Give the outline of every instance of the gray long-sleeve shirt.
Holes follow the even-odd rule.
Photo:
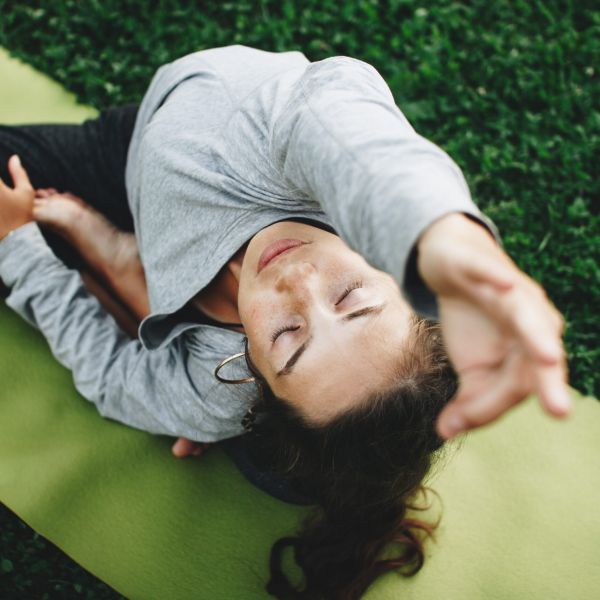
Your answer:
[[[181,322],[176,313],[213,279],[230,257],[259,230],[279,220],[303,218],[328,225],[375,267],[393,274],[417,312],[435,315],[435,299],[415,277],[405,278],[408,257],[420,234],[439,217],[452,212],[464,212],[483,222],[498,237],[493,224],[475,207],[459,168],[441,149],[416,133],[396,105],[387,85],[372,65],[347,57],[334,57],[311,63],[300,52],[270,53],[239,45],[196,52],[158,69],[143,100],[130,145],[126,170],[127,193],[148,286],[151,314],[140,324],[140,340],[131,340],[85,289],[78,273],[65,267],[51,252],[35,223],[26,224],[0,242],[0,276],[11,289],[7,304],[43,332],[55,357],[72,371],[76,388],[105,416],[150,432],[185,436],[198,441],[215,441],[243,433],[240,421],[256,393],[253,386],[230,386],[216,382],[212,372],[221,359],[241,349],[242,334],[207,324]]]

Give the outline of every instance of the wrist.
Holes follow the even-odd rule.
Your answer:
[[[464,213],[450,213],[433,222],[421,235],[416,245],[417,254],[416,259],[416,265],[418,273],[432,291],[438,292],[441,283],[458,268],[463,266],[472,257],[484,254],[504,254],[492,233],[483,222]]]
[[[436,246],[436,241],[449,235],[458,237],[466,235],[468,241],[478,240],[480,242],[487,242],[492,246],[497,247],[497,243],[492,234],[482,221],[476,219],[465,213],[454,212],[443,216],[430,225],[421,235],[417,242],[418,252],[425,252]]]

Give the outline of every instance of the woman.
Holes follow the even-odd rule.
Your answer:
[[[416,311],[435,317],[437,300],[448,353],[460,378],[459,395],[444,412],[437,428],[443,438],[493,419],[533,390],[549,411],[560,416],[568,412],[559,317],[538,286],[515,268],[482,225],[490,225],[474,206],[458,169],[439,148],[417,136],[395,106],[388,88],[371,66],[342,56],[311,64],[299,53],[272,54],[237,46],[198,52],[158,71],[140,108],[130,142],[126,124],[133,122],[131,111],[106,113],[99,122],[76,128],[2,130],[2,152],[21,154],[36,187],[56,186],[83,196],[124,229],[130,227],[128,199],[148,288],[150,313],[140,325],[140,341],[130,340],[83,290],[79,276],[56,260],[32,220],[34,193],[15,158],[9,164],[16,189],[2,188],[0,220],[0,274],[12,291],[7,302],[44,332],[56,356],[73,370],[76,386],[105,415],[150,431],[214,442],[243,432],[239,422],[254,399],[254,391],[213,382],[212,372],[223,357],[239,350],[242,325],[248,338],[247,358],[263,392],[262,453],[285,433],[286,451],[282,454],[296,484],[323,508],[299,539],[278,541],[273,556],[279,559],[283,544],[293,542],[307,579],[306,597],[357,597],[381,571],[404,564],[417,569],[423,556],[413,529],[424,525],[405,519],[406,509],[441,442],[433,427],[437,414],[454,394],[456,381],[437,332],[416,318],[396,287],[398,283]],[[377,554],[392,538],[407,541],[407,551],[397,561],[376,562]],[[273,560],[270,591],[284,598],[294,594]],[[121,179],[127,147],[127,196]],[[190,313],[190,304],[201,309],[203,323]],[[106,154],[106,146],[117,148],[117,155]],[[123,120],[111,132],[111,119]]]

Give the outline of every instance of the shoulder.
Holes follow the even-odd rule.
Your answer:
[[[309,64],[298,81],[297,92],[301,94],[305,99],[318,97],[321,92],[325,93],[338,103],[340,99],[331,97],[331,91],[340,91],[345,92],[355,90],[379,94],[383,93],[391,98],[392,94],[385,80],[376,68],[367,62],[352,57],[340,55],[326,58]]]
[[[162,90],[178,85],[191,78],[201,77],[208,81],[213,79],[222,85],[234,99],[241,100],[261,82],[280,72],[310,64],[307,58],[300,51],[278,52],[271,52],[241,45],[233,45],[203,50],[189,54],[163,66],[157,71],[153,82],[159,83],[158,87]]]

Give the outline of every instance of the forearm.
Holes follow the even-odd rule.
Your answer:
[[[249,401],[242,390],[231,390],[214,380],[212,371],[223,353],[190,332],[160,349],[149,351],[138,340],[130,338],[85,288],[79,273],[66,267],[49,249],[36,224],[32,223],[20,228],[10,237],[0,242],[0,277],[11,290],[6,304],[44,334],[54,356],[71,371],[76,388],[88,400],[94,403],[101,415],[149,432],[185,437],[199,441],[214,441],[244,433],[240,422]],[[223,330],[223,347],[239,342],[239,334]]]
[[[124,331],[132,338],[136,338],[137,336],[140,320],[130,306],[125,305],[117,300],[111,292],[106,286],[90,273],[86,271],[81,271],[80,276],[88,292],[96,297],[106,312],[113,317],[120,328]]]
[[[148,431],[171,433],[161,428],[161,419],[153,416],[143,404],[143,393],[136,398],[118,389],[118,376],[125,377],[128,369],[126,363],[136,364],[136,354],[143,351],[103,308],[97,299],[88,293],[78,272],[67,268],[52,252],[45,242],[36,224],[32,223],[20,228],[0,242],[0,276],[11,291],[6,301],[7,305],[40,331],[44,335],[55,358],[72,372],[75,387],[88,400],[94,403],[102,415]],[[86,277],[91,287],[97,286],[90,277]]]
[[[273,158],[284,178],[309,197],[314,198],[331,218],[337,231],[350,246],[362,254],[372,265],[393,275],[417,310],[423,314],[435,309],[432,297],[414,293],[412,287],[419,284],[406,278],[409,259],[417,241],[424,231],[439,219],[451,213],[471,214],[497,235],[493,225],[473,203],[461,171],[443,150],[416,133],[394,103],[390,90],[376,71],[364,62],[342,57],[336,57],[311,65],[295,87],[286,110],[273,126]]]
[[[0,275],[11,291],[6,301],[12,309],[43,333],[55,357],[74,373],[74,378],[83,382],[81,391],[89,400],[94,395],[86,388],[90,385],[101,387],[101,366],[97,359],[103,347],[112,347],[115,352],[130,339],[103,310],[97,299],[87,293],[79,273],[66,267],[50,250],[36,225],[32,223],[17,230],[10,236],[0,242]],[[92,287],[92,279],[88,278]]]
[[[469,265],[476,266],[482,261],[495,261],[489,264],[501,264],[507,268],[516,268],[497,240],[485,226],[463,214],[453,213],[437,220],[420,236],[416,245],[416,266],[417,273],[430,290],[437,294],[445,292],[445,281],[462,269],[468,269]]]

